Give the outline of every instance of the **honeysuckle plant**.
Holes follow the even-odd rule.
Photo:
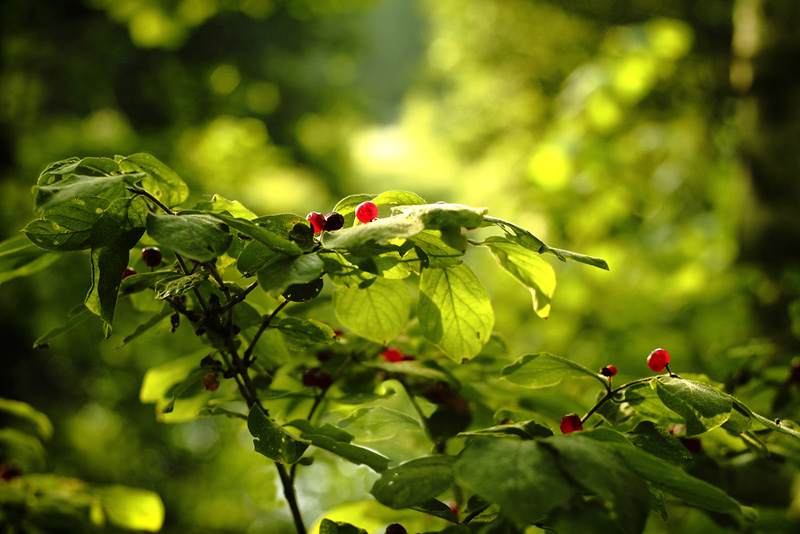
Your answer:
[[[33,190],[38,217],[24,228],[24,235],[0,244],[0,275],[7,279],[43,269],[62,252],[87,251],[92,269],[88,295],[63,326],[43,335],[35,344],[43,348],[59,334],[96,315],[110,336],[119,299],[148,298],[159,302],[158,310],[122,340],[124,344],[169,320],[169,329],[191,328],[206,348],[202,355],[183,355],[146,373],[140,399],[156,404],[157,417],[166,423],[219,415],[241,419],[253,436],[254,450],[275,464],[297,533],[305,533],[309,519],[299,507],[294,483],[321,449],[344,461],[366,466],[376,474],[369,492],[383,507],[416,511],[436,519],[420,523],[429,533],[523,532],[532,525],[563,532],[641,532],[651,512],[667,520],[666,498],[711,511],[713,518],[743,525],[755,519],[755,511],[684,469],[692,455],[682,441],[719,428],[745,443],[756,454],[784,454],[781,440],[800,438],[795,423],[764,418],[705,378],[673,375],[665,349],[654,350],[647,363],[658,374],[611,388],[618,368],[609,364],[597,373],[567,358],[544,353],[524,355],[508,366],[498,355],[494,313],[488,293],[463,257],[469,248],[486,249],[501,268],[531,292],[535,314],[547,318],[555,285],[555,272],[545,256],[608,270],[605,260],[551,247],[519,225],[489,215],[488,208],[427,201],[408,191],[350,195],[338,202],[330,213],[258,215],[239,202],[217,196],[185,208],[189,188],[175,172],[151,155],[72,158],[47,165]],[[506,392],[550,387],[579,377],[598,380],[598,401],[582,416],[570,413],[560,421],[507,404],[510,395],[486,396],[486,389]],[[364,532],[358,525],[322,517],[316,526],[324,533]],[[414,445],[394,458],[382,442],[412,433]],[[405,527],[388,518],[378,530],[398,532]],[[336,324],[321,322],[319,311],[332,308]],[[267,295],[258,304],[251,297],[257,290]],[[495,412],[491,422],[478,414]]]

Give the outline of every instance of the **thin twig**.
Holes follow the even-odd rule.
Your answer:
[[[243,355],[243,359],[245,363],[249,363],[253,351],[256,344],[260,337],[275,317],[290,301],[289,300],[285,300],[277,306],[273,311],[262,323],[247,349],[245,351]]]

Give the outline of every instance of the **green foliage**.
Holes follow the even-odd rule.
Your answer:
[[[594,525],[628,534],[642,532],[652,510],[666,518],[663,493],[744,526],[755,514],[723,490],[686,471],[693,458],[679,440],[721,432],[750,446],[780,454],[798,445],[770,447],[776,434],[800,439],[794,422],[768,420],[717,387],[669,373],[612,387],[611,379],[568,358],[542,352],[526,355],[509,364],[493,336],[496,312],[486,289],[463,257],[470,246],[488,248],[500,267],[532,293],[535,314],[547,318],[554,297],[555,273],[543,253],[607,270],[604,260],[550,247],[516,224],[488,216],[488,209],[445,203],[428,204],[414,193],[399,191],[347,197],[337,204],[348,227],[315,237],[307,221],[293,213],[259,216],[240,203],[218,196],[184,211],[177,206],[189,195],[184,183],[172,170],[145,153],[123,159],[73,158],[52,164],[43,172],[36,194],[43,215],[25,228],[30,242],[46,251],[89,251],[93,282],[83,308],[36,342],[41,346],[95,314],[110,333],[119,300],[148,298],[160,302],[124,341],[124,345],[171,317],[171,331],[187,330],[208,347],[149,369],[140,388],[140,401],[155,404],[158,420],[175,423],[219,414],[245,421],[257,452],[275,463],[298,532],[304,527],[294,488],[295,475],[318,458],[333,458],[366,467],[377,474],[370,491],[381,506],[427,514],[458,525],[440,532],[522,532],[531,525],[568,532]],[[580,423],[584,426],[592,416],[611,427],[554,435],[551,413],[500,411],[510,387],[531,390],[562,385],[589,376],[603,389]],[[148,492],[115,486],[94,491],[81,504],[94,522],[147,531],[159,529],[165,512],[159,498]],[[8,402],[0,410],[33,423],[40,437],[9,429],[0,434],[4,453],[29,470],[42,470],[44,453],[38,438],[49,436],[45,418]],[[166,267],[121,279],[135,246],[154,241],[163,249]],[[369,199],[390,215],[362,225],[353,218],[355,206]],[[357,526],[323,519],[320,533],[359,532]],[[24,273],[24,264],[11,258],[0,265],[10,277]],[[472,240],[466,232],[477,229],[504,233]],[[342,332],[320,319],[333,317],[350,331]],[[23,249],[17,239],[0,247],[9,253]],[[466,503],[466,516],[458,516],[445,501],[455,498],[456,511]],[[667,428],[680,421],[686,433],[674,437]],[[31,273],[42,257],[27,254]],[[92,169],[92,177],[76,173],[81,167]]]

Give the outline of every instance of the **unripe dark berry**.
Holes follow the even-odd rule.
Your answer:
[[[134,275],[138,274],[137,273],[133,268],[127,267],[123,273],[122,276],[122,280],[123,280],[128,277]]]
[[[390,524],[386,529],[385,534],[407,534],[407,532],[405,528],[401,525],[397,523],[393,523],[395,524]]]
[[[790,371],[790,375],[788,381],[794,384],[800,384],[800,362],[793,364]]]
[[[362,223],[367,223],[373,220],[378,217],[378,208],[373,202],[369,201],[365,201],[357,206],[356,211],[356,216],[358,220]]]
[[[324,390],[330,387],[332,383],[332,376],[328,373],[315,366],[314,368],[310,368],[305,371],[302,376],[302,383],[308,387],[318,387]]]
[[[602,375],[610,378],[616,375],[617,374],[617,370],[615,366],[611,365],[607,366],[606,366],[601,369],[601,373]]]
[[[403,353],[399,349],[393,348],[388,348],[381,353],[381,358],[386,361],[391,363],[402,361],[404,357]]]
[[[563,434],[567,434],[572,432],[579,431],[583,430],[581,420],[579,416],[575,414],[570,414],[562,418],[560,422],[560,428]]]
[[[665,370],[670,360],[670,355],[666,350],[659,348],[651,352],[647,359],[647,364],[653,372],[661,372]]]
[[[320,233],[324,229],[325,221],[325,217],[321,213],[317,212],[311,212],[305,217],[311,224],[315,233]]]
[[[687,450],[692,454],[697,454],[702,448],[702,443],[700,439],[695,437],[690,438],[679,438]]]
[[[337,212],[332,212],[325,215],[324,231],[334,231],[339,229],[343,227],[344,223],[344,217]]]
[[[162,254],[160,250],[156,247],[147,247],[142,250],[142,257],[145,263],[149,267],[154,267],[160,264],[162,260]]]

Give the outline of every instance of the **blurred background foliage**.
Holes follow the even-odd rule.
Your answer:
[[[538,0],[194,0],[6,0],[0,4],[0,239],[11,237],[33,216],[30,188],[45,164],[68,156],[151,153],[179,171],[198,200],[216,193],[239,200],[256,213],[329,211],[342,195],[397,189],[413,190],[430,202],[444,200],[489,208],[492,215],[517,222],[552,245],[606,258],[612,269],[607,273],[573,264],[556,264],[559,282],[548,321],[537,319],[522,288],[493,268],[489,254],[468,257],[492,295],[507,361],[538,350],[563,355],[592,367],[616,364],[622,381],[646,375],[645,356],[659,345],[671,351],[675,371],[706,373],[763,414],[797,418],[800,390],[790,373],[800,360],[800,218],[800,69],[799,3],[789,0],[584,0],[569,2]],[[192,333],[168,334],[166,327],[118,350],[117,344],[142,318],[131,306],[120,310],[114,338],[102,343],[100,325],[92,323],[53,342],[49,350],[32,350],[33,340],[64,321],[70,309],[82,301],[89,282],[88,258],[73,253],[45,272],[1,284],[2,396],[29,403],[52,418],[56,431],[47,444],[50,471],[96,483],[123,484],[158,491],[167,505],[164,532],[279,532],[292,527],[271,466],[253,453],[250,435],[232,420],[202,419],[174,426],[156,422],[152,406],[139,403],[138,392],[145,370],[199,349]],[[716,457],[699,463],[696,471],[762,512],[761,531],[795,533],[800,516],[800,484],[795,466],[773,459],[745,463],[738,447],[712,432],[703,441]],[[308,522],[339,505],[341,514],[360,515],[367,471],[322,456],[299,480],[300,503]],[[525,394],[520,403],[554,421],[565,413],[586,411],[596,393],[592,384],[566,383],[543,394]],[[693,532],[711,528],[705,514],[675,507],[669,525],[651,517],[648,532]]]

